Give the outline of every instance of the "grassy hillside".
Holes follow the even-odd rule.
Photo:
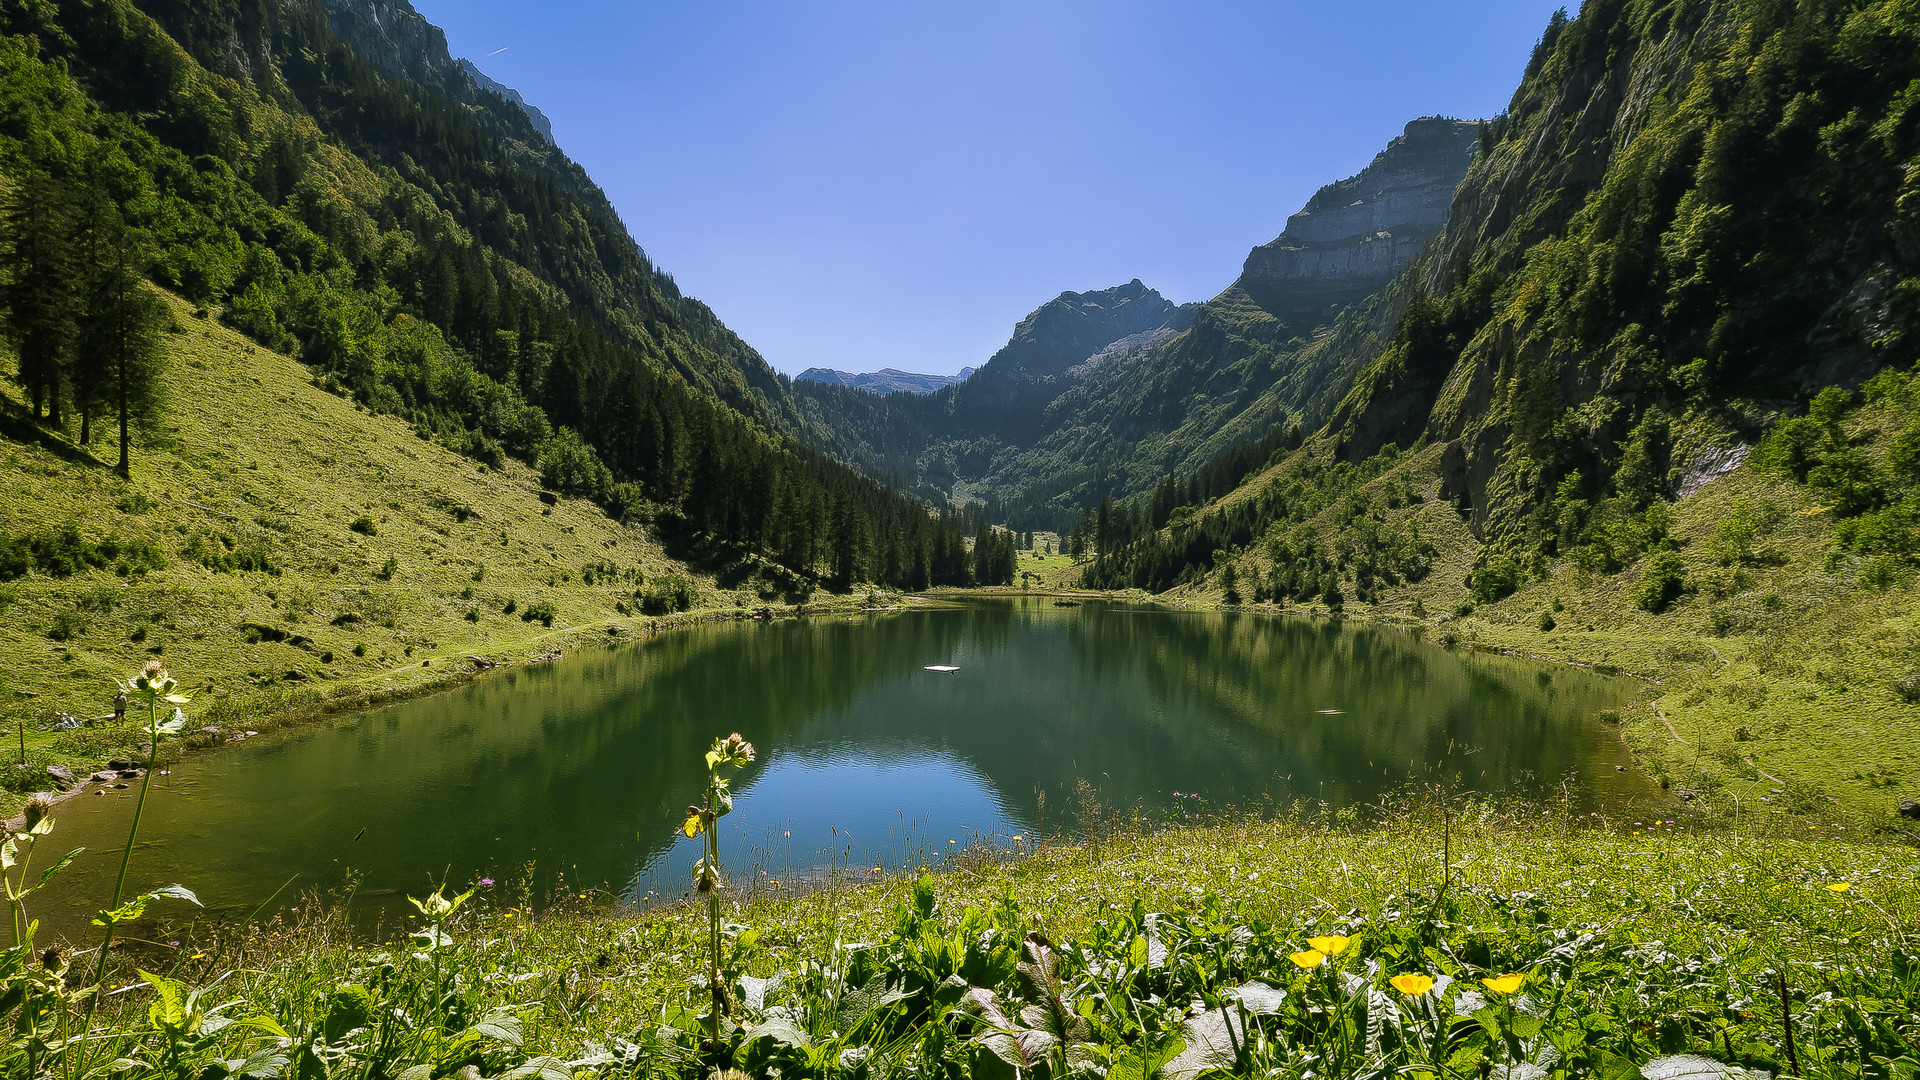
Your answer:
[[[1750,461],[1670,504],[1671,522],[1661,548],[1632,558],[1615,572],[1582,568],[1571,559],[1542,560],[1524,573],[1512,595],[1476,602],[1472,581],[1485,545],[1455,503],[1437,498],[1444,447],[1432,446],[1351,487],[1304,523],[1276,527],[1225,560],[1207,578],[1170,590],[1169,598],[1216,602],[1224,598],[1224,567],[1232,564],[1243,600],[1251,603],[1261,582],[1295,565],[1311,536],[1344,588],[1339,614],[1426,626],[1443,642],[1616,667],[1646,678],[1645,703],[1622,714],[1626,737],[1648,771],[1701,805],[1817,815],[1842,808],[1850,818],[1875,828],[1901,827],[1893,812],[1901,796],[1920,799],[1920,593],[1909,568],[1849,551],[1836,540],[1843,526],[1815,493]],[[1399,531],[1431,544],[1430,567],[1416,580],[1377,578],[1364,600],[1353,583],[1366,553],[1362,536]],[[1329,458],[1332,448],[1323,442],[1258,476],[1205,511],[1207,516],[1229,517]],[[1678,559],[1684,580],[1676,600],[1656,614],[1640,604],[1649,564],[1666,551]],[[1267,606],[1326,615],[1336,610],[1323,596],[1294,594]],[[1727,534],[1753,527],[1748,554],[1728,559]],[[1356,530],[1356,515],[1373,523]]]
[[[6,438],[0,440],[0,537],[46,538],[71,525],[90,546],[114,536],[123,554],[64,577],[39,569],[0,584],[0,654],[8,657],[3,690],[8,732],[27,722],[29,761],[92,759],[137,740],[132,732],[54,734],[34,730],[57,711],[90,718],[106,714],[114,683],[157,655],[196,693],[195,721],[242,731],[264,710],[403,691],[470,670],[470,655],[506,661],[543,653],[572,630],[644,631],[646,595],[684,581],[700,605],[761,605],[758,592],[717,590],[710,577],[691,578],[642,527],[623,527],[584,499],[543,502],[539,475],[511,458],[492,470],[419,436],[404,420],[376,415],[314,385],[311,370],[171,301],[178,332],[170,333],[169,412],[157,434],[136,447],[132,483],[122,482],[108,466],[30,424],[16,387],[1,382]],[[11,788],[34,791],[48,782],[37,766]],[[140,561],[155,565],[144,573],[116,573]]]

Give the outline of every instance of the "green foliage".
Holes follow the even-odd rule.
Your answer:
[[[367,536],[377,536],[379,532],[378,525],[370,515],[362,514],[349,523],[349,530]]]
[[[544,626],[550,627],[557,615],[557,610],[551,602],[539,601],[528,605],[520,611],[520,617],[523,621],[530,622],[538,621]]]
[[[636,595],[643,613],[655,616],[689,610],[695,600],[693,582],[683,575],[673,574],[660,579],[644,591]]]
[[[1639,608],[1657,614],[1663,612],[1685,593],[1688,586],[1688,578],[1685,564],[1677,554],[1668,549],[1654,552],[1646,561],[1634,592],[1634,602]]]
[[[1485,604],[1494,602],[1513,594],[1524,581],[1525,572],[1515,560],[1508,556],[1495,555],[1473,571],[1468,582],[1474,604]]]
[[[35,572],[53,577],[67,577],[93,569],[109,569],[122,577],[138,577],[164,568],[167,560],[156,544],[145,538],[129,540],[110,534],[97,541],[89,540],[81,534],[77,525],[69,522],[47,531],[22,535],[0,534],[0,581],[14,580]]]
[[[956,538],[919,503],[794,444],[770,425],[791,401],[764,362],[648,262],[587,176],[558,153],[528,151],[542,145],[516,108],[489,94],[470,104],[378,73],[331,32],[323,7],[298,5],[272,14],[240,6],[156,5],[159,26],[121,0],[91,6],[0,8],[0,63],[0,166],[34,180],[14,192],[100,190],[131,231],[152,238],[144,269],[151,278],[219,311],[222,319],[270,348],[296,350],[319,384],[412,424],[419,433],[487,465],[541,458],[568,492],[602,501],[623,518],[641,512],[769,558],[804,576],[879,577],[900,585]],[[48,355],[61,354],[72,328],[56,318],[42,334]],[[836,516],[849,514],[857,551],[834,551]],[[32,275],[36,287],[58,287],[68,275]],[[19,297],[19,312],[58,308]]]

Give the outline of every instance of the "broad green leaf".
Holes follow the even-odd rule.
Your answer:
[[[1641,1068],[1641,1075],[1647,1080],[1768,1080],[1769,1074],[1723,1063],[1700,1055],[1682,1054],[1663,1057],[1649,1062]]]
[[[481,1035],[511,1046],[520,1046],[524,1036],[524,1025],[518,1016],[507,1010],[496,1009],[490,1012],[479,1021],[474,1024],[471,1030]]]

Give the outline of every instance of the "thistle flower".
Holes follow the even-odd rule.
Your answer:
[[[1388,981],[1397,990],[1410,997],[1417,997],[1428,993],[1436,982],[1434,978],[1423,974],[1405,973],[1393,977]]]
[[[1482,984],[1494,992],[1509,995],[1516,993],[1520,988],[1525,978],[1524,973],[1511,973],[1497,977],[1481,979]]]
[[[45,793],[36,793],[27,800],[22,811],[26,830],[30,832],[48,816],[53,805],[51,797]]]
[[[1339,956],[1346,950],[1351,940],[1349,936],[1337,935],[1312,937],[1307,940],[1311,948],[1330,956]]]

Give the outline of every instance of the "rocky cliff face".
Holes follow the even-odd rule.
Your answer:
[[[1121,340],[1146,335],[1176,333],[1191,324],[1197,305],[1176,305],[1136,278],[1124,285],[1088,293],[1065,292],[1035,310],[1017,324],[1009,343],[996,353],[982,370],[983,375],[1004,379],[1012,375],[1044,379],[1059,376]]]
[[[484,75],[470,61],[451,57],[444,32],[421,16],[407,0],[324,0],[331,30],[350,45],[359,56],[385,74],[406,79],[456,102],[475,104],[482,93],[496,93],[520,109],[533,127],[548,143],[552,142],[551,124],[542,112],[528,104],[517,92]]]
[[[1313,311],[1349,304],[1378,291],[1443,230],[1454,191],[1472,162],[1480,123],[1432,117],[1414,120],[1362,173],[1321,188],[1303,209],[1289,217],[1286,230],[1275,240],[1252,251],[1244,264],[1240,287],[1264,307],[1276,311]]]

